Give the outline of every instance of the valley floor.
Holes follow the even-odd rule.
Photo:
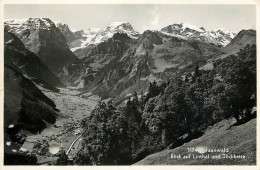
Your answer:
[[[209,128],[204,134],[204,135],[187,143],[186,143],[179,147],[173,149],[169,149],[158,152],[148,156],[142,160],[136,163],[135,165],[256,165],[256,119],[252,119],[252,120],[244,124],[237,126],[232,126],[236,121],[233,119],[227,119],[229,120],[224,120]],[[209,149],[221,149],[225,148],[228,149],[228,152],[223,153],[209,153],[210,159],[206,158],[202,159],[196,156],[202,155],[197,152],[188,152],[188,148],[196,148],[197,146],[204,144]],[[232,155],[244,155],[246,158],[224,158],[223,154]],[[220,155],[221,159],[216,158],[211,159],[213,155]],[[181,158],[176,158],[179,154]],[[182,157],[186,155],[186,160]],[[203,155],[207,156],[208,152]],[[191,156],[189,159],[189,153]]]
[[[68,154],[69,158],[73,156],[77,151],[79,147],[81,139],[80,137],[81,131],[80,123],[82,119],[92,111],[100,99],[100,97],[89,94],[83,94],[75,89],[62,88],[59,93],[56,93],[39,87],[45,95],[54,101],[58,110],[59,108],[58,116],[55,125],[48,124],[48,127],[40,133],[36,135],[28,135],[22,147],[30,152],[35,152],[38,158],[39,164],[49,163],[53,163],[57,158],[56,156],[52,156],[49,152],[48,145],[53,144],[58,144],[62,147],[65,152],[69,152]]]

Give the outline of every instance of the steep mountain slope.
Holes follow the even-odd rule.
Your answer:
[[[256,44],[256,31],[251,29],[247,30],[242,30],[238,33],[236,37],[232,39],[232,40],[227,46],[223,48],[224,51],[231,54],[231,53],[234,54],[238,52],[239,52],[240,49],[244,47],[248,44],[250,45],[255,44]]]
[[[4,69],[4,111],[4,130],[5,136],[4,140],[5,144],[5,153],[10,153],[17,152],[20,148],[25,139],[27,133],[36,133],[44,129],[48,123],[54,124],[56,120],[56,111],[54,102],[47,97],[36,87],[32,81],[24,77],[22,73],[13,63],[8,60],[5,60]]]
[[[148,156],[144,159],[136,163],[135,165],[255,165],[256,163],[256,148],[255,150],[256,142],[256,118],[246,123],[239,126],[229,127],[236,122],[233,118],[229,120],[224,120],[211,127],[200,137],[182,145],[182,146],[172,149],[166,149]],[[211,156],[217,155],[221,155],[221,159],[214,158],[208,159],[197,158],[192,156],[198,155],[203,155],[197,152],[188,152],[188,148],[195,148],[203,144],[206,145],[208,149],[222,149],[224,148],[229,149],[229,152],[216,153],[205,153],[204,156],[210,155]],[[223,154],[231,155],[234,154],[239,155],[243,155],[246,157],[243,159],[239,159],[224,158]],[[183,155],[191,155],[190,159],[184,159]],[[170,158],[175,155],[179,155],[179,153],[182,158]]]
[[[66,69],[73,64],[79,64],[80,62],[76,56],[70,51],[65,38],[60,31],[50,19],[46,18],[28,18],[30,19],[18,20],[9,20],[5,21],[5,28],[9,31],[15,34],[24,44],[26,48],[38,55],[41,61],[42,62],[47,65],[50,69],[55,75],[60,76],[60,74],[64,74],[64,69]]]
[[[132,43],[125,44],[125,40],[119,41],[114,37],[103,43],[109,45],[109,48],[105,46],[106,48],[100,50],[101,44],[96,45],[99,48],[91,47],[85,48],[85,53],[79,54],[85,57],[84,60],[92,66],[98,62],[95,60],[88,60],[91,58],[99,59],[101,63],[105,63],[99,69],[96,65],[97,71],[92,76],[94,81],[84,86],[89,90],[100,95],[104,98],[111,97],[116,97],[118,102],[136,90],[139,94],[145,91],[149,82],[154,80],[161,82],[170,78],[176,72],[185,72],[194,69],[194,64],[201,64],[205,63],[207,59],[212,57],[221,53],[220,49],[214,45],[195,41],[187,40],[162,33],[158,31],[151,31],[147,30],[137,40],[128,38]],[[124,44],[126,48],[121,48]],[[111,41],[117,42],[112,44]]]
[[[214,58],[210,59],[209,58],[207,62],[203,67],[202,65],[201,69],[208,70],[213,69],[213,63],[217,60],[221,58],[222,59],[227,57],[232,54],[236,55],[236,53],[237,53],[248,44],[250,45],[255,44],[256,44],[256,32],[257,31],[249,29],[251,30],[241,30],[232,40],[229,44],[221,49],[223,52],[223,54],[219,55]]]
[[[139,36],[139,33],[135,31],[131,25],[127,22],[112,22],[108,27],[102,30],[103,29],[97,29],[95,28],[83,30],[75,32],[76,37],[79,39],[74,42],[72,42],[70,46],[72,51],[75,51],[83,48],[91,44],[97,44],[105,41],[112,37],[115,33],[125,33],[130,37],[135,39],[136,38]],[[81,56],[77,56],[80,58],[81,58]]]
[[[96,37],[102,30],[98,28],[91,28],[87,29],[81,30],[74,32],[76,39],[76,40],[70,43],[70,49],[74,52],[75,50],[83,48],[87,46],[95,41],[94,37]]]
[[[46,65],[42,63],[38,57],[32,52],[31,52],[25,48],[24,44],[20,41],[18,37],[17,37],[13,34],[6,31],[4,32],[5,46],[4,54],[5,60],[11,62],[23,72],[23,74],[33,79],[37,82],[44,84],[46,86],[50,86],[48,85],[55,86],[63,86],[63,85],[60,81],[49,69]]]
[[[190,39],[198,40],[203,42],[212,43],[216,45],[222,46],[226,46],[235,36],[236,34],[231,31],[222,29],[223,28],[217,29],[215,29],[211,31],[207,31],[202,27],[199,28],[199,27],[189,24],[185,23],[178,23],[176,24],[170,25],[161,29],[162,32],[169,33],[169,34],[182,36],[187,38]]]
[[[102,72],[103,67],[110,64],[110,62],[114,60],[118,60],[128,48],[129,48],[137,41],[134,39],[132,39],[125,34],[117,33],[115,33],[112,38],[109,39],[96,45],[92,44],[85,48],[84,49],[75,51],[75,55],[82,56],[81,60],[84,64],[84,68],[81,72],[80,78],[76,80],[75,83],[79,83],[78,87],[82,88],[88,86],[90,82],[94,81],[95,77],[97,79],[96,74],[100,73],[100,74],[105,76],[106,72]]]
[[[135,92],[131,100],[129,95],[126,105],[117,109],[110,103],[99,103],[89,116],[82,121],[83,135],[83,145],[75,160],[76,164],[97,164],[102,165],[127,164],[141,160],[146,156],[165,149],[166,150],[176,148],[195,139],[200,141],[182,147],[176,155],[188,156],[182,160],[171,158],[171,152],[163,152],[156,155],[149,156],[146,160],[149,164],[220,164],[256,164],[256,129],[255,120],[250,126],[244,126],[233,131],[233,129],[256,118],[256,45],[248,45],[236,55],[231,55],[224,59],[220,59],[214,63],[214,70],[207,71],[199,70],[198,65],[194,70],[194,74],[177,74],[171,75],[172,79],[160,85],[155,82],[150,83],[147,95],[139,97]],[[187,148],[195,148],[203,143],[210,149],[219,149],[228,148],[230,154],[243,154],[247,159],[239,159],[229,160],[230,158],[219,159],[218,154],[208,154],[216,156],[214,160],[206,160],[202,158],[201,154],[196,155],[199,160],[189,159],[188,155],[193,153],[189,153]],[[153,46],[159,46],[163,44],[162,37],[152,32],[145,32],[140,41],[143,47],[152,51]],[[219,122],[230,118],[234,118],[227,123],[215,125]],[[108,80],[106,86],[100,86],[104,89],[110,86]],[[214,127],[208,132],[207,128],[214,125]],[[110,151],[104,153],[104,146],[108,146],[105,149]],[[124,69],[121,69],[118,73],[124,73]],[[182,47],[188,47],[184,42]],[[141,52],[139,57],[145,57]],[[113,66],[122,66],[118,63]],[[140,69],[137,66],[136,73]],[[104,130],[103,125],[108,128]],[[113,141],[118,141],[118,143],[113,143]],[[131,75],[135,76],[135,72]]]
[[[75,35],[69,28],[67,24],[63,24],[63,23],[59,21],[56,21],[54,22],[56,26],[60,31],[66,39],[66,40],[68,44],[68,46],[71,42],[76,40],[76,36]]]

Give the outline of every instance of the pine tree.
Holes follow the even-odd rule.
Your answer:
[[[195,76],[198,77],[201,75],[199,69],[199,65],[196,65],[195,70]]]
[[[147,95],[145,99],[145,103],[149,101],[149,99],[159,95],[160,93],[160,89],[156,81],[151,82],[153,83],[150,82]]]

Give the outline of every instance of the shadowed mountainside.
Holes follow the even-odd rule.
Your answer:
[[[60,87],[65,86],[60,82],[59,78],[54,75],[46,65],[42,63],[38,57],[34,53],[27,50],[22,42],[14,34],[10,33],[5,30],[4,34],[5,40],[5,55],[4,53],[5,60],[9,60],[9,62],[11,62],[17,67],[25,74],[33,79],[37,82],[44,84],[49,85],[56,87]]]

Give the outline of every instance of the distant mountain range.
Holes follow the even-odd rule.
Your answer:
[[[81,30],[75,32],[76,38],[77,40],[70,43],[70,47],[72,51],[86,47],[91,44],[97,44],[105,41],[110,38],[116,33],[125,33],[130,37],[136,39],[140,34],[134,30],[132,26],[129,23],[125,22],[112,22],[107,28],[103,29],[93,28]],[[59,27],[59,26],[57,27],[61,29],[63,29]],[[65,33],[64,36],[66,37]]]
[[[113,33],[126,33],[129,37],[133,38],[137,38],[141,35],[137,32],[136,32],[130,24],[126,22],[112,22],[109,26],[104,29],[95,28],[91,28],[83,30],[75,31],[74,34],[75,35],[72,39],[72,33],[69,29],[67,25],[60,22],[56,22],[57,27],[62,31],[65,37],[67,37],[71,50],[74,51],[78,49],[83,48],[91,44],[97,44],[112,37]],[[214,29],[211,31],[207,31],[202,27],[198,27],[190,24],[184,23],[179,23],[177,24],[170,25],[161,29],[160,31],[174,36],[178,36],[183,38],[196,40],[209,43],[212,43],[221,47],[225,46],[237,35],[234,32],[220,28],[218,29]]]
[[[247,44],[255,44],[255,30],[244,30],[237,34],[231,31],[222,29],[214,29],[210,31],[205,30],[204,28],[185,23],[179,23],[170,25],[165,27],[160,30],[149,30],[145,31],[141,34],[134,30],[130,23],[126,22],[113,22],[104,29],[90,28],[77,31],[71,31],[68,25],[61,22],[54,22],[47,18],[31,18],[19,20],[5,20],[5,30],[12,33],[19,38],[26,48],[35,54],[44,65],[46,65],[55,76],[64,84],[68,86],[75,86],[98,94],[104,98],[116,98],[119,103],[134,92],[143,93],[147,90],[147,85],[150,81],[154,81],[162,82],[167,80],[173,75],[179,73],[191,72],[197,64],[202,68],[216,58],[223,57],[236,52]]]
[[[220,28],[218,29],[214,29],[211,31],[207,31],[202,27],[199,28],[199,27],[189,24],[185,23],[178,23],[180,24],[176,24],[170,25],[161,29],[161,31],[173,35],[183,36],[185,38],[191,39],[198,40],[203,42],[212,43],[221,47],[223,47],[230,43],[230,42],[236,35],[237,34],[231,31]]]

